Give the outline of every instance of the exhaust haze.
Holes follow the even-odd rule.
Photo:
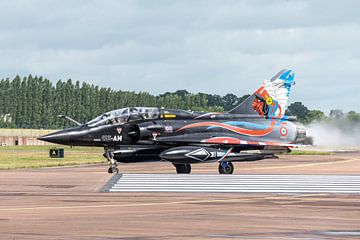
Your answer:
[[[315,122],[310,124],[306,126],[307,130],[307,135],[313,138],[314,145],[323,146],[360,146],[360,124],[352,122],[345,120],[334,120],[330,121],[320,122]]]

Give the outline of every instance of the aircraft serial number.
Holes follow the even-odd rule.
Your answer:
[[[117,142],[121,142],[123,138],[122,135],[114,135],[116,136],[108,135],[102,135],[101,137],[101,141],[106,142],[114,141]]]

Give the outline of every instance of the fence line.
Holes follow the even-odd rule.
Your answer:
[[[48,134],[58,130],[50,129],[14,129],[4,128],[0,128],[0,136],[6,137],[4,136],[29,137],[36,137]]]

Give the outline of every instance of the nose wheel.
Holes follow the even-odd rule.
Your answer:
[[[222,174],[232,174],[234,170],[234,167],[232,163],[230,162],[221,162],[219,165],[219,173]]]
[[[115,166],[110,166],[108,170],[109,175],[110,174],[114,173],[118,174],[119,173],[119,169]]]

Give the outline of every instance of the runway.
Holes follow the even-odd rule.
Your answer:
[[[117,174],[102,188],[102,192],[199,192],[222,193],[289,193],[293,194],[312,193],[355,194],[360,194],[360,176],[342,175],[221,175],[199,174],[180,175],[174,174]]]
[[[0,239],[24,239],[28,240],[65,239],[77,240],[122,239],[140,239],[151,240],[174,239],[178,240],[265,239],[359,239],[360,205],[360,153],[341,153],[332,155],[304,156],[281,156],[277,160],[270,159],[257,162],[235,163],[235,171],[233,175],[221,175],[217,173],[218,163],[193,165],[191,175],[177,175],[172,164],[162,162],[118,165],[124,176],[106,174],[107,165],[99,165],[59,168],[25,169],[0,171]]]

